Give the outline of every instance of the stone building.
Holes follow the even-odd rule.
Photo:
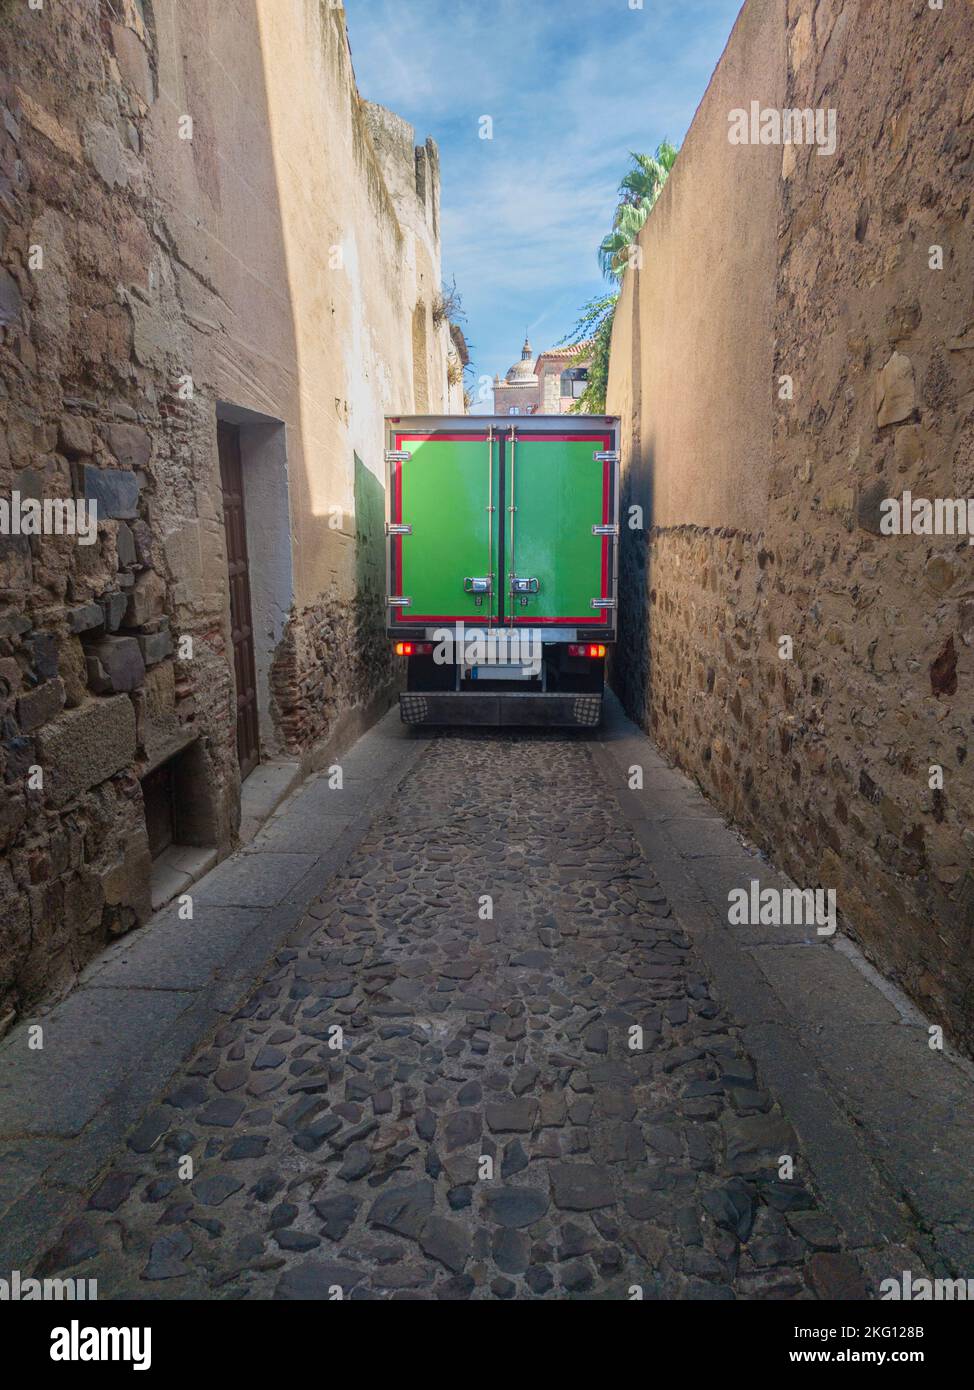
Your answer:
[[[569,414],[585,390],[591,358],[588,351],[590,343],[584,342],[579,344],[549,350],[540,354],[535,364],[535,372],[539,385],[539,414]]]
[[[884,499],[974,499],[974,208],[974,7],[813,0],[747,1],[686,138],[675,168],[639,238],[642,266],[627,273],[614,321],[607,409],[623,417],[623,513],[618,681],[630,710],[747,834],[802,886],[834,889],[844,925],[867,954],[962,1045],[974,1053],[974,592],[968,534],[885,534]],[[755,94],[771,113],[818,109],[838,116],[836,142],[729,143],[729,113],[748,112]]]
[[[493,388],[494,403],[493,408],[495,414],[508,415],[528,415],[537,413],[539,402],[539,387],[533,364],[533,352],[530,342],[527,337],[522,348],[520,359],[512,365],[502,380],[499,375],[495,377]]]
[[[530,342],[526,337],[520,359],[507,372],[505,378],[495,377],[493,389],[495,414],[568,414],[584,390],[590,358],[587,354],[588,343],[543,352],[534,361]]]
[[[320,766],[387,700],[396,677],[383,629],[383,414],[464,409],[449,326],[434,313],[440,291],[439,158],[432,140],[416,148],[411,126],[357,95],[342,10],[310,0],[93,0],[80,6],[4,4],[0,41],[0,498],[97,502],[97,534],[89,545],[68,534],[0,535],[0,1029],[44,991],[66,984],[106,941],[144,921],[154,903],[179,890],[236,844],[247,775],[260,766]]]

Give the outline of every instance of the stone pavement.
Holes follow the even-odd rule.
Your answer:
[[[197,885],[192,933],[164,917],[99,960],[84,986],[58,1008],[75,1010],[38,1053],[25,1054],[19,1029],[0,1051],[0,1131],[22,1164],[3,1168],[11,1220],[7,1247],[22,1269],[97,1278],[100,1297],[196,1298],[494,1298],[800,1298],[875,1295],[879,1279],[902,1269],[948,1271],[950,1239],[963,1254],[966,1186],[954,1187],[955,1133],[927,1134],[925,1173],[902,1186],[910,1155],[901,1124],[884,1141],[852,1110],[876,1082],[848,1065],[895,1029],[874,1001],[889,1001],[847,956],[820,941],[735,941],[715,905],[728,880],[773,873],[742,846],[694,791],[616,712],[603,736],[491,733],[409,737],[387,720],[352,751],[341,793],[322,776],[303,786],[251,845]],[[914,1121],[949,1106],[963,1138],[974,1091],[964,1070],[940,1054],[940,1087],[908,1071]],[[102,1034],[105,1067],[91,1084],[91,1030],[112,1006],[116,1032]],[[886,1069],[884,1108],[906,1099],[901,1074]],[[829,1049],[847,1073],[844,1097],[820,1060]],[[628,793],[625,770],[635,760],[646,768],[643,793]],[[928,1192],[940,1194],[942,1225],[916,1208]],[[762,960],[771,951],[802,953],[781,969]],[[171,1014],[184,1021],[182,1056],[175,1057]],[[819,971],[819,988],[795,995],[806,970]]]
[[[931,1047],[929,1019],[866,962],[847,934],[826,939],[799,927],[729,926],[728,891],[758,879],[761,888],[795,886],[759,853],[724,825],[719,813],[688,779],[671,769],[646,737],[612,703],[597,753],[608,784],[617,788],[623,814],[670,897],[680,923],[689,934],[719,997],[742,1026],[741,1036],[767,1086],[787,1110],[815,1178],[875,1289],[882,1279],[908,1268],[942,1277],[974,1277],[974,1197],[970,1180],[974,1158],[974,1065],[948,1047]],[[627,769],[636,762],[643,767],[643,790],[628,791]]]
[[[194,919],[182,921],[175,903],[97,958],[84,973],[79,987],[58,1003],[36,1010],[0,1042],[0,1269],[24,1268],[104,1169],[116,1148],[171,1076],[221,1020],[236,1010],[289,930],[300,920],[308,903],[349,856],[424,746],[400,722],[394,709],[341,758],[342,790],[332,790],[326,774],[310,778],[245,849],[220,865],[192,888]],[[44,1050],[30,1050],[30,1027],[42,1024]]]

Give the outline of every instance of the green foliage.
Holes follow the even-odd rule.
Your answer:
[[[577,323],[563,341],[567,346],[587,342],[591,356],[585,393],[571,406],[572,413],[591,414],[604,413],[608,378],[609,355],[614,314],[619,295],[617,291],[592,299],[584,307]]]
[[[650,205],[647,199],[638,204],[620,203],[617,209],[612,232],[605,237],[598,248],[598,257],[600,268],[607,279],[620,282],[627,267],[631,246],[635,241],[649,213]]]
[[[630,261],[631,249],[661,192],[678,154],[678,149],[665,140],[657,148],[655,156],[631,152],[632,167],[625,173],[618,190],[619,201],[614,215],[612,229],[603,239],[598,248],[598,262],[605,278],[619,287]],[[591,340],[591,359],[586,390],[572,407],[573,413],[605,414],[612,326],[619,293],[617,289],[607,295],[593,299],[585,305],[580,318],[563,343],[574,345]]]
[[[631,152],[632,167],[625,174],[618,188],[619,201],[613,220],[613,229],[603,240],[597,252],[600,268],[606,278],[620,284],[629,262],[630,250],[660,194],[678,154],[676,147],[664,141],[658,146],[655,156]]]
[[[625,175],[619,186],[619,194],[623,203],[640,204],[646,200],[652,205],[658,197],[676,159],[678,151],[673,145],[665,141],[658,146],[655,157],[631,152],[633,167]]]

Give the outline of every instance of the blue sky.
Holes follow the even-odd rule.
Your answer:
[[[616,190],[632,150],[652,152],[664,138],[680,144],[741,8],[741,0],[643,0],[643,9],[630,9],[631,0],[345,0],[354,67],[362,96],[392,108],[416,126],[417,142],[431,134],[439,146],[442,165],[443,272],[448,283],[454,276],[463,301],[475,375],[502,373],[517,359],[526,329],[536,352],[554,345],[571,329],[584,302],[603,290],[595,249],[612,222]],[[480,117],[492,116],[493,140],[479,139]]]

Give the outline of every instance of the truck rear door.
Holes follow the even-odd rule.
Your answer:
[[[473,626],[492,625],[498,617],[499,496],[500,492],[499,445],[495,428],[489,426],[479,429],[433,429],[426,431],[392,429],[389,455],[391,612],[393,624],[428,624],[461,620]]]
[[[618,469],[615,430],[611,422],[590,425],[493,423],[467,428],[463,422],[390,422],[387,440],[389,515],[389,602],[391,632],[460,621],[474,627],[523,626],[584,628],[611,641],[615,631],[615,573]]]
[[[504,542],[506,570],[506,620],[513,625],[563,626],[597,628],[611,638],[615,630],[614,603],[615,536],[617,532],[615,439],[612,427],[567,429],[555,432],[512,427],[505,443],[505,498],[507,526]]]

